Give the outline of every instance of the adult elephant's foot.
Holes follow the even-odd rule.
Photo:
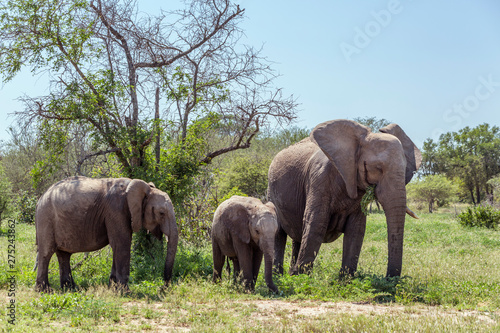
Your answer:
[[[110,281],[108,287],[119,293],[124,294],[128,294],[131,292],[128,286],[128,284],[125,284],[113,281]]]
[[[52,293],[53,291],[53,290],[50,286],[48,282],[37,282],[35,286],[35,291],[39,292],[48,293]]]
[[[290,269],[290,275],[306,274],[310,274],[312,271],[313,267],[313,263],[312,262],[298,265],[300,264],[295,265],[294,267]]]
[[[267,285],[270,291],[274,293],[279,293],[279,290],[275,284],[273,283],[274,284],[269,284]]]

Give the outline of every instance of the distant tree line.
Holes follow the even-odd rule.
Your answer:
[[[437,143],[430,139],[425,141],[422,149],[423,163],[421,172],[422,176],[437,175],[443,175],[457,184],[460,190],[459,195],[464,201],[467,197],[473,205],[477,205],[484,201],[491,203],[495,202],[495,180],[500,174],[500,127],[487,124],[482,124],[472,128],[466,127],[456,132],[449,132],[441,135]]]

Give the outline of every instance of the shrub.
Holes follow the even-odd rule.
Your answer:
[[[421,179],[416,179],[407,185],[407,196],[415,201],[427,204],[429,213],[433,213],[437,207],[442,207],[448,205],[449,201],[451,201],[459,190],[456,184],[442,175],[428,175]]]
[[[27,317],[38,318],[41,314],[45,318],[50,318],[53,320],[71,318],[71,326],[79,326],[84,322],[86,318],[98,321],[109,318],[115,321],[119,321],[120,311],[119,305],[103,300],[97,299],[93,296],[80,293],[68,293],[60,294],[54,293],[52,294],[43,294],[38,298],[32,301],[31,304],[27,304],[23,310]]]
[[[500,211],[496,210],[490,206],[479,206],[472,208],[469,208],[457,216],[461,225],[469,227],[483,227],[491,229],[497,229],[500,223]]]
[[[30,224],[34,224],[35,220],[36,206],[38,201],[36,196],[24,191],[21,193],[17,202],[17,206],[19,213],[19,222],[24,223]]]
[[[12,186],[10,182],[6,176],[5,175],[4,169],[2,164],[0,164],[0,227],[1,225],[1,220],[4,213],[10,213],[11,209],[12,193]]]
[[[258,198],[265,198],[268,184],[267,175],[271,160],[265,157],[253,156],[239,156],[234,158],[230,167],[226,172],[224,179],[221,180],[221,192],[225,195],[233,189],[233,188],[238,187],[240,191],[250,196]]]
[[[140,230],[142,231],[133,234],[133,241],[132,246],[133,250],[131,256],[131,270],[130,274],[131,282],[136,283],[144,281],[152,281],[163,278],[163,273],[167,244],[157,239],[145,230]]]

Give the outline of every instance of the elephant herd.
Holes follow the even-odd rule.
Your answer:
[[[285,247],[288,235],[292,241],[290,274],[298,274],[310,271],[322,243],[333,242],[343,233],[343,251],[340,275],[351,275],[356,271],[366,226],[366,217],[361,208],[361,200],[369,186],[375,186],[375,195],[385,211],[388,234],[388,255],[387,276],[400,276],[402,267],[405,214],[415,215],[407,208],[405,187],[421,164],[421,152],[398,125],[392,124],[380,129],[376,134],[367,127],[351,120],[332,120],[316,126],[309,137],[277,153],[270,166],[268,176],[268,202],[264,204],[257,198],[234,196],[220,204],[214,213],[211,236],[213,253],[213,280],[219,281],[226,256],[233,262],[235,278],[240,274],[247,289],[253,290],[263,258],[265,266],[265,282],[272,292],[279,291],[272,279],[273,269],[282,275]],[[132,234],[144,228],[161,240],[164,234],[168,240],[164,271],[165,284],[170,281],[178,243],[178,233],[173,205],[166,193],[139,179],[118,178],[96,179],[72,176],[51,186],[38,201],[35,218],[38,253],[38,269],[35,288],[40,291],[49,291],[48,268],[51,257],[56,253],[59,264],[61,288],[75,288],[71,272],[70,258],[73,253],[95,251],[109,244],[114,254],[109,282],[127,288],[129,278]]]

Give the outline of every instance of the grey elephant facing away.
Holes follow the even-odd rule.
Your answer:
[[[215,283],[220,279],[223,266],[226,257],[230,258],[233,263],[235,278],[242,274],[244,283],[247,289],[253,290],[255,286],[263,256],[265,264],[265,280],[268,287],[273,293],[279,291],[272,279],[272,269],[275,235],[278,227],[275,208],[271,202],[264,204],[258,199],[250,197],[233,196],[219,205],[214,214],[211,237],[212,241],[214,266],[213,271],[213,279]]]
[[[128,287],[132,233],[145,228],[160,240],[163,234],[167,236],[168,241],[164,272],[165,283],[170,282],[178,241],[178,232],[173,207],[170,199],[166,193],[139,179],[118,178],[96,179],[81,177],[72,177],[61,181],[51,186],[38,201],[35,218],[39,265],[35,288],[40,291],[50,291],[48,279],[48,266],[52,255],[56,253],[59,263],[61,288],[74,288],[75,284],[71,273],[70,258],[73,253],[95,251],[109,244],[113,252],[113,260],[110,277],[110,284],[115,283],[124,288]]]
[[[269,198],[276,206],[279,226],[275,244],[275,267],[279,273],[283,274],[283,262],[287,235],[292,239],[292,258],[290,273],[295,274],[306,272],[311,269],[322,243],[332,242],[344,233],[342,264],[340,275],[351,275],[356,272],[366,226],[366,218],[361,209],[361,200],[370,184],[375,186],[375,195],[385,211],[388,233],[388,257],[387,276],[400,276],[402,267],[405,214],[415,215],[407,208],[405,187],[421,164],[421,153],[398,125],[392,124],[380,129],[380,133],[372,133],[369,128],[350,120],[332,120],[316,126],[308,138],[283,150],[276,155],[269,168]]]

